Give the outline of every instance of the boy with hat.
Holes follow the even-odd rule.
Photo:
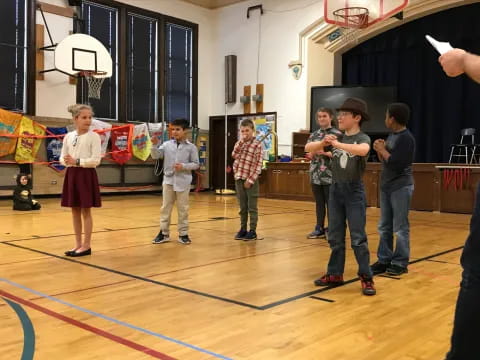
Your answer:
[[[330,188],[329,205],[329,229],[328,240],[332,250],[326,274],[313,282],[318,286],[338,286],[344,283],[343,277],[345,262],[345,243],[346,221],[348,222],[351,238],[351,244],[359,267],[358,274],[361,281],[363,295],[375,295],[376,292],[369,263],[370,257],[365,229],[366,219],[366,200],[364,187],[362,179],[370,149],[370,138],[360,130],[362,123],[369,120],[367,105],[363,100],[356,98],[348,98],[338,110],[338,128],[346,133],[341,139],[334,135],[328,135],[321,141],[308,143],[305,148],[305,152],[313,152],[321,150],[328,146],[332,146],[332,184]]]

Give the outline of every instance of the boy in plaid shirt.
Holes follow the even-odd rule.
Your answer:
[[[233,166],[237,197],[239,202],[240,208],[241,227],[240,231],[236,234],[235,239],[240,240],[249,241],[257,239],[256,229],[258,220],[258,210],[257,203],[259,192],[258,176],[260,175],[262,167],[262,145],[255,137],[255,130],[253,120],[246,119],[241,122],[240,127],[241,139],[235,144],[232,156],[235,160]],[[250,231],[247,231],[248,215],[250,213]]]

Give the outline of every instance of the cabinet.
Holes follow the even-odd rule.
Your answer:
[[[313,201],[313,195],[311,190],[309,172],[309,163],[294,162],[286,163],[279,163],[269,163],[267,169],[267,190],[266,197],[271,198],[297,200],[304,200]]]
[[[311,133],[307,132],[293,132],[292,135],[292,157],[293,159],[298,158],[304,158],[305,152],[304,148]]]

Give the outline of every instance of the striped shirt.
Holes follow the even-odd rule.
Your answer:
[[[254,138],[245,142],[241,139],[235,144],[232,156],[235,160],[233,166],[234,176],[235,180],[245,180],[252,184],[254,184],[261,172],[263,159],[262,158],[262,144]]]

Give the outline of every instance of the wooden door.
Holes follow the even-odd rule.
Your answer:
[[[213,189],[221,189],[225,188],[225,118],[220,116],[210,117],[210,130],[209,134],[210,142],[210,171],[211,180],[210,182]],[[227,121],[228,130],[227,143],[227,164],[231,169],[233,166],[233,160],[231,156],[235,143],[237,140],[237,119],[235,118],[229,117]],[[233,171],[227,174],[227,189],[235,189],[235,184],[233,175]]]

